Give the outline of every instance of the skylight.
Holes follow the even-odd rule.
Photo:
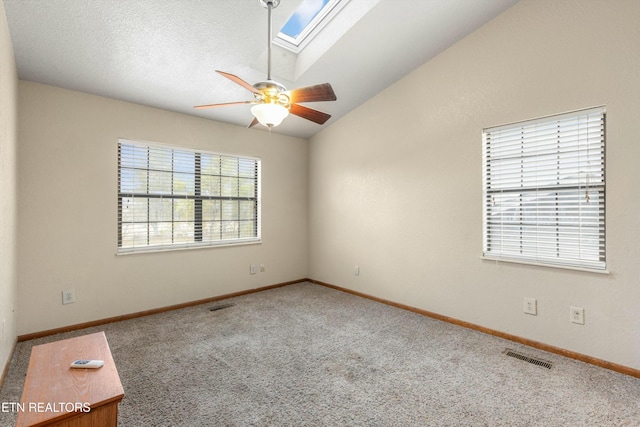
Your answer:
[[[304,47],[304,44],[312,39],[326,22],[328,18],[337,12],[336,6],[340,3],[345,3],[349,0],[303,0],[300,5],[280,30],[274,42],[279,45],[297,53]]]
[[[281,29],[279,32],[294,39],[298,37],[300,34],[323,9],[329,2],[329,0],[304,0],[298,8]]]

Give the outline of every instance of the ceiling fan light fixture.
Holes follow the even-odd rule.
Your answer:
[[[261,124],[269,128],[277,126],[289,115],[289,110],[282,105],[271,103],[255,104],[251,109],[252,113]]]

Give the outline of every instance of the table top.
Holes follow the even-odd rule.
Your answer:
[[[101,406],[120,401],[125,395],[104,332],[91,334],[35,346],[32,350],[22,397],[20,402],[23,407],[18,413],[16,427],[44,425],[54,419],[62,420],[73,416],[78,412],[88,412],[89,407],[93,409]],[[104,360],[104,366],[97,369],[79,369],[69,368],[72,361],[80,359],[95,359]]]

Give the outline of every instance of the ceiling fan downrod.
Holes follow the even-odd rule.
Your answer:
[[[257,0],[264,8],[268,9],[268,38],[267,36],[268,59],[267,80],[271,80],[271,53],[272,31],[272,9],[276,8],[280,4],[280,0]]]

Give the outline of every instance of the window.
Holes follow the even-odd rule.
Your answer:
[[[485,129],[483,133],[483,253],[485,258],[527,262],[539,264],[601,270],[606,269],[605,258],[605,109],[601,107],[508,125]]]
[[[260,240],[260,206],[259,201],[260,159],[224,155],[125,140],[121,139],[118,145],[118,253],[220,245],[235,243],[256,242]]]

